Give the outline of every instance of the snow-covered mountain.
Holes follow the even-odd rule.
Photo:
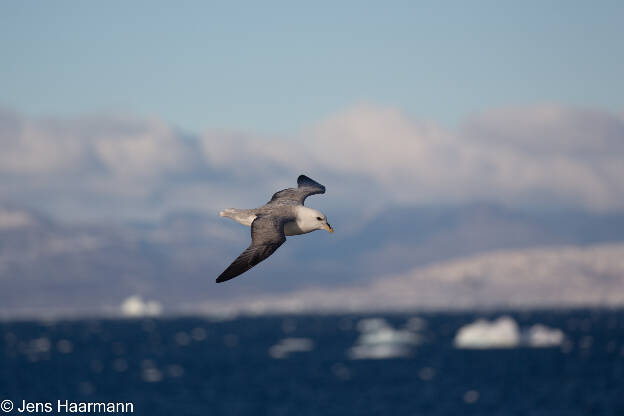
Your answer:
[[[203,310],[208,313],[240,312],[253,313],[325,311],[385,311],[443,309],[519,308],[562,307],[605,307],[624,306],[624,244],[618,243],[605,245],[548,247],[497,251],[439,263],[426,267],[418,267],[405,274],[393,276],[382,276],[369,283],[338,288],[313,288],[296,291],[286,296],[268,296],[257,298],[242,298],[232,302],[208,302],[203,305]]]

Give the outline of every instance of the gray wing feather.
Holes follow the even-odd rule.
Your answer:
[[[316,194],[325,194],[325,187],[319,183],[304,175],[300,175],[297,180],[298,188],[290,188],[279,191],[274,194],[268,204],[295,205],[303,205],[306,198],[309,196]]]
[[[247,271],[275,252],[286,240],[284,232],[284,222],[282,218],[273,216],[259,216],[252,222],[251,231],[252,243],[216,280],[217,283],[225,282]]]

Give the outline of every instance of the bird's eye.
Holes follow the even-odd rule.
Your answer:
[[[320,217],[315,218],[320,221],[323,219]]]

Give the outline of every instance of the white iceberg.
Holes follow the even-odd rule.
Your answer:
[[[505,348],[526,347],[540,348],[561,346],[565,339],[564,333],[559,329],[553,329],[541,324],[536,324],[532,326],[527,330],[520,330],[515,320],[508,316],[503,316],[492,322],[482,319],[480,319],[459,329],[454,339],[454,344],[455,348],[476,349]]]
[[[371,345],[382,344],[405,344],[410,345],[419,343],[419,336],[407,330],[396,330],[390,327],[391,328],[382,328],[373,332],[363,333],[359,338],[358,342],[361,344]]]
[[[480,319],[470,324],[463,326],[457,333],[454,339],[454,346],[458,348],[484,349],[493,348],[512,348],[518,346],[520,342],[520,332],[517,323],[510,316],[504,316],[492,322],[490,322],[484,319]]]
[[[391,344],[377,344],[375,345],[356,345],[350,348],[348,355],[350,359],[383,359],[407,357],[411,354],[411,349],[403,345]]]
[[[385,319],[381,318],[365,318],[367,319],[362,319],[357,323],[357,327],[358,331],[363,332],[373,332],[382,329],[387,328],[391,328]]]
[[[426,329],[427,325],[427,321],[421,317],[415,316],[408,319],[405,325],[405,329],[416,332]]]
[[[285,338],[276,344],[270,347],[268,352],[271,357],[277,359],[285,358],[292,353],[297,352],[306,352],[311,351],[314,347],[314,343],[311,339],[305,338]]]
[[[128,318],[143,317],[150,317],[159,316],[162,312],[162,305],[155,301],[144,301],[140,296],[134,295],[125,299],[120,306],[120,311],[123,316]]]
[[[531,347],[554,347],[562,345],[565,339],[564,333],[559,329],[550,328],[541,324],[535,324],[527,331],[527,344]]]
[[[361,334],[358,338],[354,346],[349,349],[348,353],[349,359],[382,359],[395,358],[409,356],[412,351],[412,346],[417,345],[420,341],[420,336],[410,330],[396,330],[382,318],[368,318],[359,321],[357,327]]]

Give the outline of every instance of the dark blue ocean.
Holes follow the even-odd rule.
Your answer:
[[[345,315],[245,317],[222,321],[199,318],[181,318],[0,323],[0,401],[11,400],[15,406],[12,415],[24,400],[31,402],[132,402],[137,415],[558,415],[624,415],[624,310],[576,310],[568,311],[398,314],[369,316]],[[458,349],[452,343],[459,328],[480,318],[495,319],[505,314],[511,316],[522,329],[538,323],[564,331],[566,341],[553,347],[533,348],[523,345],[512,348]],[[374,358],[353,355],[354,348],[362,339],[362,319],[383,318],[392,329],[410,328],[419,341],[385,345]]]

